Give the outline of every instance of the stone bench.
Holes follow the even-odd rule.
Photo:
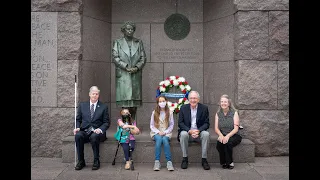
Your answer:
[[[136,144],[135,149],[133,153],[133,160],[138,163],[154,163],[154,142],[155,141],[151,140],[148,130],[136,136]],[[255,152],[255,147],[254,143],[250,140],[244,138],[240,144],[234,148],[233,155],[234,161],[235,163],[254,162]],[[112,135],[116,132],[108,129],[107,134],[107,140],[100,144],[100,162],[111,163],[114,158],[118,143]],[[63,139],[62,152],[62,162],[69,163],[74,162],[75,149],[75,145],[74,136],[68,136]],[[217,135],[211,132],[210,133],[210,141],[208,149],[208,157],[207,159],[209,163],[219,163],[219,155],[216,149],[216,143]],[[172,162],[175,163],[180,163],[182,160],[182,154],[180,144],[177,140],[177,134],[173,133],[172,139],[170,143],[171,144]],[[197,162],[201,162],[201,145],[195,142],[189,144],[188,153],[188,158],[190,163]],[[90,143],[86,143],[84,150],[85,162],[93,162],[93,154],[92,149]],[[118,155],[117,153],[116,163],[123,162],[123,151],[121,146],[119,146]],[[162,147],[161,157],[160,161],[165,163],[165,156]]]

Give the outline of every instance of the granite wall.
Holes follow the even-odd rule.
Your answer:
[[[269,0],[265,1],[239,0],[204,0],[204,64],[204,99],[204,103],[209,104],[212,108],[212,117],[216,111],[220,96],[227,93],[233,100],[240,113],[240,121],[244,129],[240,132],[244,137],[253,141],[256,147],[255,152],[256,156],[266,156],[289,155],[289,40],[289,4],[288,0],[283,0],[275,1]]]
[[[87,100],[89,87],[96,84],[101,90],[100,100],[108,104],[111,121],[111,129],[115,129],[115,121],[118,116],[119,110],[115,105],[115,69],[111,59],[111,45],[113,40],[121,36],[120,27],[123,21],[131,20],[135,22],[137,26],[135,36],[143,40],[147,56],[147,62],[143,70],[143,105],[137,112],[138,125],[143,129],[148,129],[151,112],[155,104],[155,92],[159,82],[172,75],[177,75],[185,77],[192,89],[199,91],[202,102],[210,107],[210,121],[213,128],[215,114],[219,98],[223,93],[231,96],[239,110],[241,123],[245,128],[241,133],[256,144],[256,156],[288,155],[289,130],[289,80],[288,32],[289,12],[288,1],[262,1],[210,0],[140,0],[136,1],[126,0],[68,0],[64,1],[44,0],[31,0],[32,28],[32,57],[31,132],[31,156],[61,157],[62,138],[71,134],[74,126],[75,98],[75,75],[77,75],[77,81],[76,102]],[[164,33],[164,22],[172,13],[181,13],[190,20],[190,31],[187,37],[181,40],[172,40]],[[40,103],[39,97],[43,99]],[[41,24],[51,24],[46,26]]]

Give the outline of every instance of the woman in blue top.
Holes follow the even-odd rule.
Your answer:
[[[237,111],[234,107],[231,100],[228,95],[222,95],[220,99],[220,105],[218,110],[215,116],[215,132],[218,134],[217,145],[216,147],[219,153],[220,161],[220,163],[224,169],[228,168],[229,169],[233,169],[234,167],[233,159],[232,155],[233,151],[233,147],[234,147],[240,143],[242,139],[238,132],[240,124],[239,120],[239,116]]]

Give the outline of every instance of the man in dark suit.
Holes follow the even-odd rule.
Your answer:
[[[209,120],[209,113],[208,108],[206,105],[199,103],[200,99],[200,94],[196,91],[190,91],[188,96],[189,104],[185,104],[180,108],[178,124],[179,129],[178,130],[178,139],[180,143],[183,155],[183,159],[181,165],[181,169],[187,169],[188,165],[188,147],[189,141],[194,141],[201,142],[202,154],[202,165],[205,170],[209,170],[210,167],[207,161],[207,149],[209,142],[209,132],[207,131],[210,125]]]
[[[74,129],[75,139],[78,157],[78,162],[74,170],[80,170],[86,166],[84,158],[84,143],[90,142],[92,147],[94,156],[94,160],[92,170],[96,170],[100,168],[99,153],[99,148],[100,142],[106,141],[106,131],[109,127],[110,123],[107,105],[99,101],[99,97],[100,91],[97,86],[92,86],[89,91],[90,101],[80,103],[77,111],[76,122],[76,128]]]

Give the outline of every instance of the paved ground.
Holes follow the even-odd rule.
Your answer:
[[[279,157],[256,157],[254,163],[235,163],[235,168],[231,170],[227,169],[222,169],[218,163],[208,163],[212,166],[210,170],[203,170],[203,169],[200,163],[190,163],[188,169],[180,169],[180,163],[174,163],[175,171],[170,172],[165,168],[166,163],[162,163],[162,167],[160,171],[152,171],[153,164],[149,163],[135,163],[135,171],[128,170],[124,170],[124,164],[120,163],[116,163],[114,166],[110,163],[101,163],[100,169],[95,171],[91,170],[92,164],[88,162],[86,167],[79,171],[74,171],[74,163],[62,163],[61,158],[53,158],[31,157],[31,180],[45,180],[49,179],[53,180],[100,180],[104,179],[113,180],[162,180],[166,179],[185,180],[262,180],[289,180],[289,156],[281,156]]]

